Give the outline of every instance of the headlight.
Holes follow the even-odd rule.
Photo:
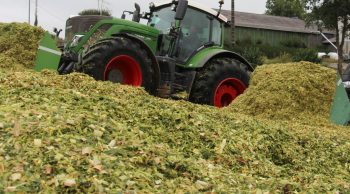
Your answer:
[[[72,40],[72,42],[70,46],[73,47],[77,46],[80,41],[84,36],[85,35],[75,35]]]

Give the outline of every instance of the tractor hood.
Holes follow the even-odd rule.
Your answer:
[[[109,37],[120,34],[126,34],[131,35],[141,40],[151,48],[153,52],[155,52],[158,39],[160,32],[158,29],[142,24],[127,20],[121,19],[113,19],[111,20],[103,20],[96,25],[101,27],[106,26],[110,26],[110,27],[107,31],[106,29],[105,37]]]
[[[132,35],[136,37],[146,43],[154,52],[156,48],[156,44],[160,31],[152,27],[146,25],[123,19],[111,18],[107,18],[105,19],[98,16],[90,16],[86,17],[78,16],[70,19],[68,24],[73,22],[77,24],[78,27],[74,26],[67,26],[67,30],[72,29],[70,34],[67,34],[66,41],[67,45],[66,46],[67,49],[71,49],[77,53],[84,47],[91,45],[98,40],[102,38],[108,38],[120,34],[127,34]],[[83,25],[78,23],[83,23],[88,20],[90,24],[85,24]],[[101,19],[97,21],[99,17]]]
[[[100,21],[106,19],[112,19],[112,17],[108,16],[90,15],[92,16],[72,16],[66,21],[65,38],[65,42],[71,41],[74,35],[88,32],[92,26],[93,26]]]
[[[93,28],[97,25],[106,29],[104,29],[105,32],[108,25],[104,25],[107,23],[111,26],[117,24],[124,26],[127,26],[137,28],[143,31],[147,31],[152,34],[159,34],[158,30],[155,29],[151,27],[131,21],[120,19],[115,18],[108,16],[104,16],[93,15],[89,16],[73,16],[68,19],[66,23],[66,33],[65,42],[69,42],[73,39],[74,35],[82,35],[86,34]]]
[[[152,27],[146,25],[131,21],[123,19],[113,18],[115,19],[109,20],[104,20],[101,22],[107,23],[107,22],[115,26],[120,26],[126,28],[120,32],[122,32],[128,33],[126,32],[130,31],[128,30],[142,32],[148,35],[153,36],[158,36],[160,32],[156,29]]]

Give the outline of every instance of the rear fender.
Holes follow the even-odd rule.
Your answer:
[[[234,52],[229,51],[221,49],[213,49],[207,48],[209,49],[205,49],[198,53],[190,60],[188,64],[189,67],[193,66],[197,68],[201,68],[210,60],[214,58],[232,58],[237,60],[246,65],[249,71],[254,71],[254,69],[252,65],[244,58],[240,55]]]

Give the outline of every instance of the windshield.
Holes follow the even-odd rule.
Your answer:
[[[188,8],[185,16],[181,22],[179,22],[181,26],[180,25],[179,35],[177,38],[176,48],[174,48],[176,58],[181,61],[185,61],[189,59],[199,48],[204,48],[203,46],[207,44],[221,46],[222,29],[222,25],[220,21],[216,18],[201,10],[190,7]],[[175,12],[169,7],[164,7],[153,12],[149,20],[148,25],[157,29],[163,34],[168,34],[170,29],[172,25],[175,21]]]
[[[190,7],[187,11],[185,16],[181,24],[181,34],[179,44],[180,44],[179,48],[178,57],[180,60],[185,61],[195,52],[204,45],[208,43],[213,43],[211,44],[221,46],[221,37],[222,35],[221,24],[216,18],[208,16],[208,14],[198,10],[191,8]]]
[[[161,31],[162,34],[168,33],[169,29],[170,29],[171,25],[174,21],[175,13],[176,12],[172,11],[170,7],[166,7],[166,8],[161,9],[153,12],[150,19],[147,25],[155,28]]]

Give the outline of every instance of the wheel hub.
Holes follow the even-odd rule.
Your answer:
[[[110,60],[110,61],[105,68],[104,77],[105,82],[107,80],[113,82],[118,83],[135,86],[141,86],[142,84],[142,72],[139,64],[133,57],[126,55],[120,55]]]
[[[246,88],[244,84],[239,80],[234,78],[228,78],[224,80],[217,86],[217,87],[214,94],[214,106],[221,108],[230,105],[237,97],[238,96],[243,93]]]
[[[123,79],[124,80],[122,72],[117,69],[113,69],[111,70],[110,70],[108,74],[107,79],[108,80],[114,83],[123,83]]]

